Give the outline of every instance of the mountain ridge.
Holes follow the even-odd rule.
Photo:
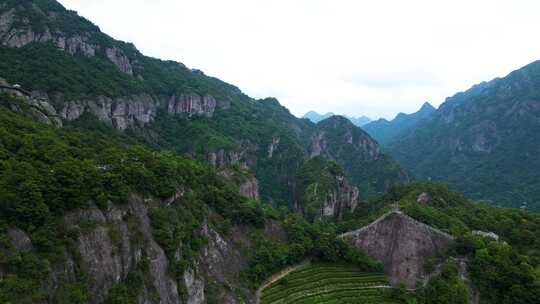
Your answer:
[[[425,102],[418,111],[410,114],[399,112],[393,120],[389,121],[383,118],[369,123],[363,126],[363,129],[379,142],[381,145],[385,146],[389,144],[407,130],[412,127],[421,120],[429,117],[436,109],[428,102]]]
[[[538,175],[534,170],[540,163],[540,146],[534,139],[540,130],[538,122],[540,115],[540,93],[537,89],[540,85],[540,62],[536,61],[503,77],[478,84],[465,91],[448,98],[430,118],[422,121],[401,135],[399,139],[390,145],[386,150],[417,177],[445,181],[457,189],[477,199],[488,200],[505,206],[520,207],[528,207],[538,210]]]
[[[364,116],[355,117],[347,115],[337,115],[332,112],[328,112],[325,114],[320,114],[315,111],[310,111],[305,114],[304,114],[302,118],[304,118],[308,119],[312,122],[314,123],[318,123],[323,120],[327,119],[332,116],[343,116],[350,120],[352,123],[359,127],[361,127],[366,124],[372,121],[370,117]]]

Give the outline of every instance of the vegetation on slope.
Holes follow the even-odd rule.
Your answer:
[[[457,236],[457,244],[449,254],[455,257],[467,258],[472,279],[486,303],[537,303],[540,299],[540,284],[538,273],[540,266],[540,215],[522,210],[498,208],[469,201],[461,195],[450,191],[446,186],[425,182],[417,182],[391,188],[385,195],[366,203],[365,208],[359,208],[338,228],[343,232],[359,227],[383,214],[397,202],[405,213],[420,221]],[[493,232],[501,236],[499,241],[471,234],[473,230]],[[417,202],[417,197],[426,192],[431,198],[427,203]]]
[[[323,147],[320,155],[328,159],[335,160],[345,171],[352,184],[358,186],[362,197],[365,199],[374,195],[384,193],[392,184],[403,182],[408,179],[407,175],[402,169],[399,164],[390,157],[381,152],[377,143],[366,133],[361,129],[355,126],[346,118],[339,116],[333,116],[317,124],[314,133],[320,136],[320,140]]]
[[[390,291],[381,286],[388,286],[388,279],[381,273],[365,272],[351,265],[329,264],[322,264],[318,263],[309,265],[293,272],[264,289],[261,298],[261,304],[267,304],[308,303],[313,304],[328,303],[397,303],[397,301],[392,300]]]
[[[169,199],[181,188],[185,194],[172,205],[163,204],[149,211],[154,237],[164,250],[170,262],[170,273],[176,278],[193,262],[197,253],[206,241],[199,231],[210,210],[219,216],[220,221],[209,221],[213,228],[226,235],[231,226],[240,225],[252,229],[254,246],[250,250],[250,265],[244,272],[247,285],[254,287],[272,273],[284,267],[309,257],[326,261],[349,262],[367,270],[380,269],[380,265],[336,238],[336,230],[331,226],[316,226],[289,212],[277,213],[257,202],[248,200],[238,193],[238,188],[219,175],[214,167],[180,156],[172,151],[157,151],[136,144],[127,136],[99,123],[90,115],[77,123],[94,126],[93,131],[73,125],[58,129],[35,122],[30,116],[9,110],[12,104],[22,104],[21,100],[5,94],[0,94],[0,230],[0,265],[3,275],[0,285],[0,303],[32,303],[45,300],[51,303],[90,303],[93,297],[88,290],[88,278],[79,264],[74,265],[78,280],[61,279],[52,286],[50,276],[55,267],[66,263],[66,252],[73,253],[80,231],[74,231],[64,224],[63,217],[71,211],[96,205],[106,210],[110,200],[114,204],[125,204],[129,193],[138,193],[146,197]],[[111,290],[109,303],[127,303],[137,296],[136,292],[147,276],[148,265],[144,258],[131,274]],[[286,241],[273,241],[262,236],[261,228],[270,219],[279,220],[288,233]],[[19,251],[13,247],[7,233],[14,226],[28,234],[34,247],[33,251]],[[90,221],[81,225],[90,229],[96,225]],[[180,247],[182,254],[176,255]]]
[[[0,46],[0,77],[4,77],[10,83],[17,83],[29,90],[37,90],[48,93],[57,108],[62,108],[62,102],[102,96],[114,97],[135,95],[143,93],[166,99],[173,95],[188,94],[210,95],[218,100],[231,105],[227,110],[219,110],[212,118],[200,117],[169,116],[165,111],[159,113],[157,119],[148,129],[134,130],[130,133],[139,139],[141,143],[159,149],[168,149],[204,158],[210,153],[224,152],[242,155],[241,161],[247,162],[260,182],[262,198],[279,206],[288,205],[294,200],[291,189],[297,170],[308,156],[309,141],[316,126],[306,120],[298,119],[292,115],[274,99],[256,100],[242,94],[238,88],[206,75],[199,71],[192,70],[179,63],[146,57],[138,52],[133,45],[117,41],[99,31],[98,27],[75,13],[66,10],[54,0],[26,1],[9,1],[0,6],[0,13],[15,9],[16,22],[11,26],[16,30],[29,29],[37,33],[46,29],[63,40],[76,34],[97,49],[95,56],[88,57],[79,53],[72,55],[59,49],[52,43],[35,43],[16,49]],[[368,161],[354,161],[354,174],[346,173],[354,176],[353,184],[359,185],[365,195],[383,191],[387,185],[401,179],[399,165],[385,158],[373,164]],[[121,72],[105,54],[105,50],[112,47],[119,49],[129,60],[133,69],[133,76]],[[350,161],[346,154],[336,155],[335,159],[342,165]],[[273,155],[269,154],[269,145],[278,140]],[[331,143],[339,145],[344,142]]]
[[[339,191],[339,187],[337,178],[345,175],[342,168],[336,163],[332,161],[327,161],[321,157],[314,157],[305,162],[298,172],[297,177],[297,188],[296,190],[298,194],[297,199],[305,217],[309,220],[313,220],[319,218],[324,203],[330,193]]]
[[[540,131],[538,120],[540,113],[539,101],[540,95],[540,62],[534,62],[502,78],[475,86],[469,90],[451,97],[427,120],[422,121],[389,146],[387,152],[420,179],[428,179],[447,182],[452,188],[474,199],[487,201],[498,206],[513,207],[527,207],[536,211],[540,210],[540,177],[538,168],[540,167],[540,146],[537,139]]]
[[[380,119],[376,121],[373,121],[361,127],[380,144],[384,147],[392,143],[399,138],[400,134],[415,126],[418,122],[431,116],[436,110],[432,105],[427,102],[422,105],[421,109],[414,113],[410,114],[399,113],[393,120],[389,121],[385,119]]]

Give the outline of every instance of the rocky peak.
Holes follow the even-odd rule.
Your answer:
[[[340,220],[345,213],[354,211],[358,203],[359,195],[359,191],[357,187],[351,186],[344,175],[343,169],[333,161],[328,161],[320,157],[315,157],[306,161],[303,165],[297,177],[296,185],[297,193],[296,209],[301,212],[308,218],[312,220],[318,220],[331,219]]]
[[[357,157],[367,160],[376,160],[380,158],[382,154],[378,144],[366,133],[361,129],[350,122],[347,118],[340,116],[332,116],[318,124],[313,136],[310,152],[311,156],[322,156],[328,159],[337,159],[339,154],[347,150],[351,150],[355,152]]]

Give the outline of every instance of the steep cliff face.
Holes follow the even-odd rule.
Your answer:
[[[11,110],[19,112],[26,112],[32,115],[39,122],[60,127],[62,126],[62,118],[57,114],[56,110],[52,107],[47,98],[28,92],[17,86],[14,86],[5,81],[4,79],[0,78],[0,93],[6,94],[13,97],[22,102],[22,103],[13,102],[10,106]]]
[[[222,170],[221,174],[233,182],[238,185],[240,194],[247,198],[255,200],[259,200],[259,183],[257,179],[245,168],[231,169],[227,168]]]
[[[336,176],[336,182],[337,188],[331,192],[327,193],[326,198],[322,205],[322,213],[321,211],[322,218],[328,217],[341,219],[346,212],[352,212],[356,209],[358,202],[359,197],[359,193],[358,188],[350,186],[346,180],[344,176]]]
[[[148,263],[148,281],[144,286],[145,292],[141,293],[141,297],[155,291],[159,296],[161,303],[173,304],[180,303],[180,297],[178,293],[178,283],[170,276],[168,268],[169,263],[163,250],[154,240],[148,216],[148,207],[140,197],[132,195],[127,206],[120,207],[112,205],[105,212],[95,207],[70,213],[65,218],[65,223],[72,229],[82,230],[77,240],[77,252],[80,256],[81,268],[90,277],[89,286],[92,296],[94,294],[93,303],[103,303],[112,287],[126,278],[135,267],[145,259]],[[144,302],[149,299],[139,299]]]
[[[94,115],[104,122],[120,130],[124,130],[130,127],[143,127],[149,124],[154,120],[157,113],[161,109],[165,110],[170,114],[202,115],[211,116],[217,108],[226,108],[229,103],[217,101],[213,96],[201,96],[194,94],[189,95],[173,96],[169,98],[165,98],[144,94],[131,96],[113,98],[102,96],[95,97],[95,98],[72,101],[66,101],[60,96],[54,96],[52,103],[59,105],[59,113],[62,118],[69,121],[78,119],[82,115],[87,112]]]
[[[415,288],[418,281],[422,280],[426,274],[424,270],[424,266],[427,260],[445,252],[453,242],[454,238],[447,234],[413,219],[400,211],[392,211],[371,224],[360,229],[341,235],[344,239],[353,245],[364,250],[371,256],[383,262],[387,274],[390,278],[392,284],[396,285],[402,283],[411,288]]]
[[[104,46],[101,41],[111,39],[100,32],[98,28],[86,20],[79,28],[72,28],[68,30],[62,26],[74,20],[83,20],[75,12],[64,13],[61,5],[53,1],[42,1],[38,2],[24,0],[20,1],[3,1],[0,7],[0,44],[9,47],[20,48],[35,42],[44,43],[49,42],[54,44],[59,48],[74,55],[78,54],[89,57],[94,57],[97,53],[102,53],[125,74],[133,75],[133,63],[123,50],[111,44]]]
[[[75,235],[75,247],[68,252],[65,262],[61,265],[56,265],[51,274],[51,294],[55,293],[59,281],[80,281],[82,272],[88,280],[88,285],[92,303],[98,304],[105,303],[110,297],[113,289],[130,278],[134,272],[143,272],[143,286],[137,292],[137,303],[187,304],[199,304],[208,303],[209,298],[223,304],[250,303],[254,302],[254,295],[241,278],[241,273],[248,265],[249,259],[244,248],[250,244],[250,230],[246,227],[234,226],[229,234],[224,235],[211,228],[207,220],[203,222],[199,232],[207,241],[179,278],[175,277],[171,264],[163,248],[156,242],[149,215],[151,209],[159,206],[160,202],[143,198],[137,195],[131,195],[127,205],[110,205],[104,210],[93,206],[87,209],[70,212],[64,216],[63,221],[67,231]],[[32,241],[24,231],[16,228],[10,228],[8,234],[10,241],[18,251],[34,251]],[[277,235],[284,233],[278,222],[268,222],[265,229],[267,236],[282,238]]]
[[[309,220],[339,220],[347,213],[353,212],[358,203],[359,195],[358,188],[351,186],[345,177],[342,168],[334,162],[328,161],[321,157],[315,157],[306,161],[300,170],[297,176],[295,188],[297,192],[296,197],[295,209],[304,214]]]
[[[88,113],[96,117],[101,121],[121,131],[131,127],[145,127],[153,121],[159,110],[166,109],[168,114],[203,115],[211,116],[217,108],[226,108],[229,103],[216,101],[212,96],[200,96],[193,94],[189,96],[172,97],[168,100],[146,94],[114,98],[99,96],[94,98],[68,101],[60,94],[53,95],[51,99],[45,92],[29,92],[19,87],[15,87],[0,78],[0,91],[24,99],[39,121],[58,126],[62,126],[62,121],[72,121],[80,118],[83,114]],[[222,163],[233,163],[234,159],[227,162],[223,156],[210,156],[209,161],[218,165]],[[57,105],[56,109],[53,105]]]
[[[310,156],[321,156],[327,159],[335,161],[344,169],[345,173],[350,179],[351,183],[359,187],[360,192],[360,196],[364,199],[372,194],[384,192],[390,186],[396,183],[408,180],[408,175],[400,168],[398,164],[382,152],[377,142],[361,129],[352,124],[348,119],[338,116],[333,116],[316,125],[314,130],[310,138],[309,149]]]
[[[99,54],[103,54],[124,73],[132,76],[135,59],[127,56],[126,52],[113,44],[111,38],[101,33],[98,28],[90,22],[83,19],[74,12],[65,13],[61,5],[53,1],[43,1],[37,2],[24,0],[22,1],[4,1],[0,18],[0,44],[11,47],[20,48],[35,42],[44,43],[52,43],[61,49],[74,55],[78,54],[88,57],[93,57]],[[85,20],[73,28],[73,20]],[[67,24],[72,24],[72,28],[65,28]],[[108,44],[103,44],[104,40]]]

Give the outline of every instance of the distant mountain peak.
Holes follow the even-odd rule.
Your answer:
[[[325,114],[319,114],[318,112],[314,111],[309,111],[302,117],[308,119],[314,123],[317,123],[333,116],[341,116],[332,112],[328,112]],[[355,125],[360,127],[370,122],[371,122],[371,118],[368,117],[364,115],[357,117],[355,117],[347,115],[340,115],[347,119]]]
[[[425,102],[418,111],[411,114],[407,114],[399,112],[393,120],[389,121],[385,119],[380,119],[366,124],[363,128],[382,145],[386,145],[390,143],[395,139],[399,137],[398,135],[415,125],[421,120],[426,118],[435,113],[436,109],[429,102]]]
[[[431,110],[436,110],[436,109],[433,105],[432,106],[430,102],[426,101],[422,106],[420,109],[420,112],[427,111],[425,110],[433,111]]]

